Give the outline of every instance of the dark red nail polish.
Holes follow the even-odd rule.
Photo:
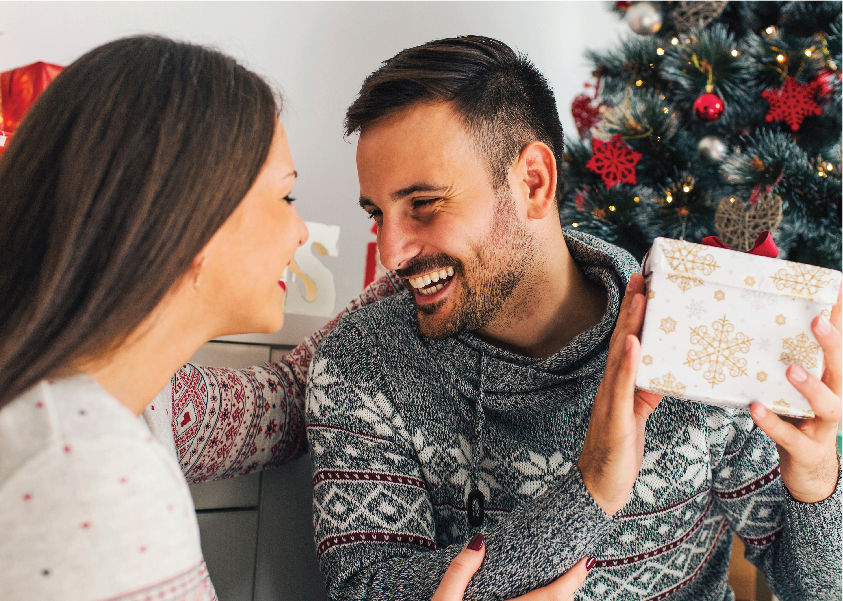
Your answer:
[[[467,548],[473,551],[478,551],[482,549],[484,542],[484,537],[482,533],[476,533],[468,543]]]
[[[589,558],[586,562],[585,566],[587,571],[590,571],[594,566],[596,562],[596,558]]]

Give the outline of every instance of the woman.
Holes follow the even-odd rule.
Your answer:
[[[194,508],[178,465],[138,416],[181,365],[207,340],[231,333],[276,331],[283,323],[284,283],[279,279],[308,232],[291,203],[296,173],[273,93],[259,77],[218,52],[161,38],[144,36],[118,40],[92,50],[63,71],[33,106],[0,162],[3,197],[0,203],[0,299],[0,532],[0,585],[4,598],[215,599],[202,556]],[[444,578],[436,599],[459,599],[482,558],[482,541],[473,540]],[[572,595],[587,571],[581,563],[548,588],[530,595]],[[292,449],[301,449],[301,427],[285,432]]]

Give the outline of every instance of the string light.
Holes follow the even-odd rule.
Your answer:
[[[639,87],[643,85],[644,81],[640,79],[635,82],[635,84],[638,88]]]
[[[665,50],[663,48],[659,47],[656,51],[657,55],[662,56],[665,54]]]
[[[610,212],[614,212],[616,211],[616,207],[613,205],[611,205],[608,207]]]
[[[786,61],[786,57],[782,54],[778,54],[776,57],[776,61],[780,63],[784,63]]]
[[[765,29],[765,33],[770,36],[775,34],[776,32],[776,30],[774,26],[769,26]]]
[[[804,52],[804,53],[806,57],[810,57],[812,56],[812,52],[811,49],[806,49]]]
[[[736,201],[735,197],[730,197],[729,200],[730,204],[731,203],[737,202]]]
[[[691,191],[691,187],[688,185],[684,185],[682,189],[683,189],[683,192],[687,193]]]
[[[663,113],[665,114],[669,114],[669,109],[668,107],[664,107],[663,109]]]
[[[731,55],[734,57],[735,57],[739,56],[740,52],[736,49],[734,49],[731,51]]]
[[[665,199],[668,204],[672,202],[673,198],[671,194],[668,194]]]
[[[671,40],[671,44],[675,46],[679,44],[679,40],[677,37],[673,37]]]
[[[826,169],[829,171],[833,171],[833,164],[829,163],[826,164]]]
[[[574,222],[573,221],[572,226],[576,228],[577,227],[579,227],[579,223],[578,222]]]
[[[635,196],[633,199],[633,200],[635,203],[639,203],[640,202],[640,198],[639,196]]]

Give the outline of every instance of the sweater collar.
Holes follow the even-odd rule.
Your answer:
[[[511,406],[511,395],[535,392],[560,385],[566,381],[599,376],[604,368],[607,352],[606,341],[613,331],[623,292],[631,274],[639,269],[637,262],[626,252],[595,237],[576,231],[564,230],[565,241],[573,258],[587,278],[604,287],[607,293],[607,305],[605,313],[598,323],[578,335],[555,354],[545,358],[527,357],[492,345],[471,333],[464,333],[440,340],[425,340],[439,364],[439,368],[449,375],[445,380],[469,398],[476,398],[479,391],[483,404],[491,408],[505,409]]]

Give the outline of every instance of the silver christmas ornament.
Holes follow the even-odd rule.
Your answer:
[[[662,14],[651,2],[635,2],[627,9],[625,17],[629,26],[634,33],[641,35],[651,35],[656,33],[662,28]]]
[[[722,161],[726,156],[728,149],[726,145],[719,137],[713,135],[709,135],[700,139],[698,146],[699,153],[706,159],[713,162]]]

